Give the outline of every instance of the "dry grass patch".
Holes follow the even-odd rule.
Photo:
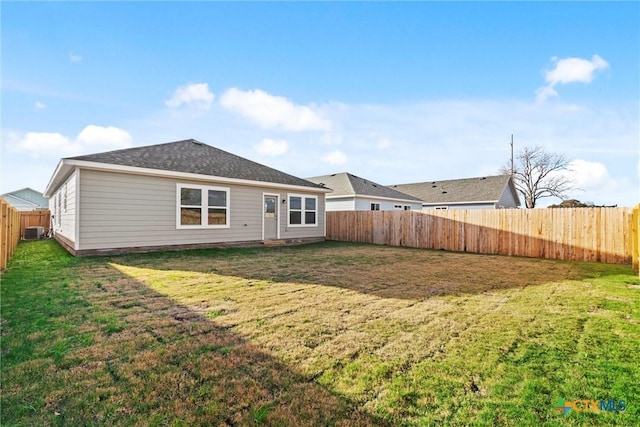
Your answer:
[[[10,386],[2,399],[14,409],[3,413],[11,422],[94,424],[304,425],[433,424],[538,425],[542,424],[625,425],[640,414],[632,405],[624,413],[560,415],[553,405],[558,400],[614,398],[639,401],[640,307],[636,286],[640,283],[628,267],[464,254],[328,242],[309,246],[193,251],[72,260],[60,270],[65,277],[44,283],[54,293],[62,279],[71,293],[63,300],[73,302],[73,314],[53,313],[67,328],[27,328],[31,346],[19,344],[20,313],[10,312],[8,328],[10,363],[2,368]],[[34,385],[26,381],[42,368],[48,373]],[[46,294],[29,303],[32,309],[46,305]],[[10,286],[22,280],[9,269]],[[35,342],[47,341],[48,350],[37,351]],[[30,356],[16,349],[36,349]]]

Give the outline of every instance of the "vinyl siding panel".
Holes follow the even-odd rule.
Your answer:
[[[353,197],[344,198],[326,199],[326,211],[351,211],[355,210],[355,205]]]
[[[54,218],[52,222],[52,226],[53,232],[62,236],[72,242],[76,242],[76,227],[75,227],[77,215],[76,214],[76,188],[78,170],[76,170],[66,180],[53,194],[49,201],[49,208]]]
[[[262,240],[263,192],[282,194],[282,189],[234,185],[212,181],[206,182],[89,170],[83,170],[81,187],[80,250],[125,248],[130,247],[256,241]],[[184,184],[207,185],[229,188],[229,210],[230,226],[226,228],[176,229],[177,206],[177,183]],[[280,204],[281,238],[294,237],[324,237],[324,222],[313,229],[305,228],[292,231],[286,230],[286,205]],[[318,200],[323,199],[323,195],[319,195]]]
[[[380,199],[372,199],[361,197],[357,197],[355,201],[355,210],[363,211],[364,210],[371,210],[371,203],[378,203],[380,206],[380,210],[384,210],[387,211],[392,210],[396,210],[400,211],[404,210],[404,206],[411,206],[411,210],[421,210],[423,205],[419,202],[413,203],[409,203],[405,201],[382,200]],[[399,204],[402,208],[398,209],[394,207]]]
[[[424,206],[423,204],[422,210],[434,210],[435,207],[446,206],[450,209],[495,209],[495,203],[481,203],[455,204],[451,204],[444,203],[440,204],[437,204]]]
[[[497,204],[498,208],[517,208],[517,205],[512,193],[509,188],[510,187],[506,186]]]

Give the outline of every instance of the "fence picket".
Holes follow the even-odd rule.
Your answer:
[[[327,239],[379,244],[482,253],[584,261],[598,261],[612,263],[637,263],[639,205],[636,209],[621,208],[520,209],[508,210],[453,210],[396,212],[392,211],[351,211],[327,212]]]

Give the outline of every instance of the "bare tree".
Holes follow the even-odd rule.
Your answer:
[[[569,161],[563,154],[549,153],[539,146],[525,147],[516,155],[513,167],[513,179],[515,187],[524,196],[526,208],[534,208],[539,199],[547,197],[557,197],[563,200],[567,192],[574,188],[573,182],[564,174],[559,173],[568,169]],[[501,167],[500,172],[504,174],[511,174],[511,164]]]

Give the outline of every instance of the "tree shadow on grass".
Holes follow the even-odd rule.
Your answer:
[[[552,260],[494,255],[482,255],[465,253],[336,242],[320,243],[294,247],[213,249],[128,255],[111,258],[115,263],[132,266],[141,266],[162,270],[194,271],[247,279],[310,284],[337,287],[383,298],[418,300],[445,295],[478,294],[483,292],[505,290],[568,280],[579,280],[612,274],[628,274],[629,266]]]
[[[71,335],[85,337],[84,344],[61,353],[60,357],[26,361],[13,366],[13,377],[36,366],[43,371],[38,384],[22,388],[15,383],[4,393],[5,404],[16,405],[28,396],[42,404],[42,408],[22,412],[22,418],[3,420],[9,424],[43,423],[53,425],[297,425],[385,425],[384,421],[357,410],[353,402],[332,393],[315,382],[293,371],[284,363],[231,330],[214,324],[210,319],[162,295],[104,263],[89,261],[76,266],[82,278],[69,286],[82,295],[83,304],[68,306],[76,323],[64,322]],[[62,322],[60,317],[49,322]]]

